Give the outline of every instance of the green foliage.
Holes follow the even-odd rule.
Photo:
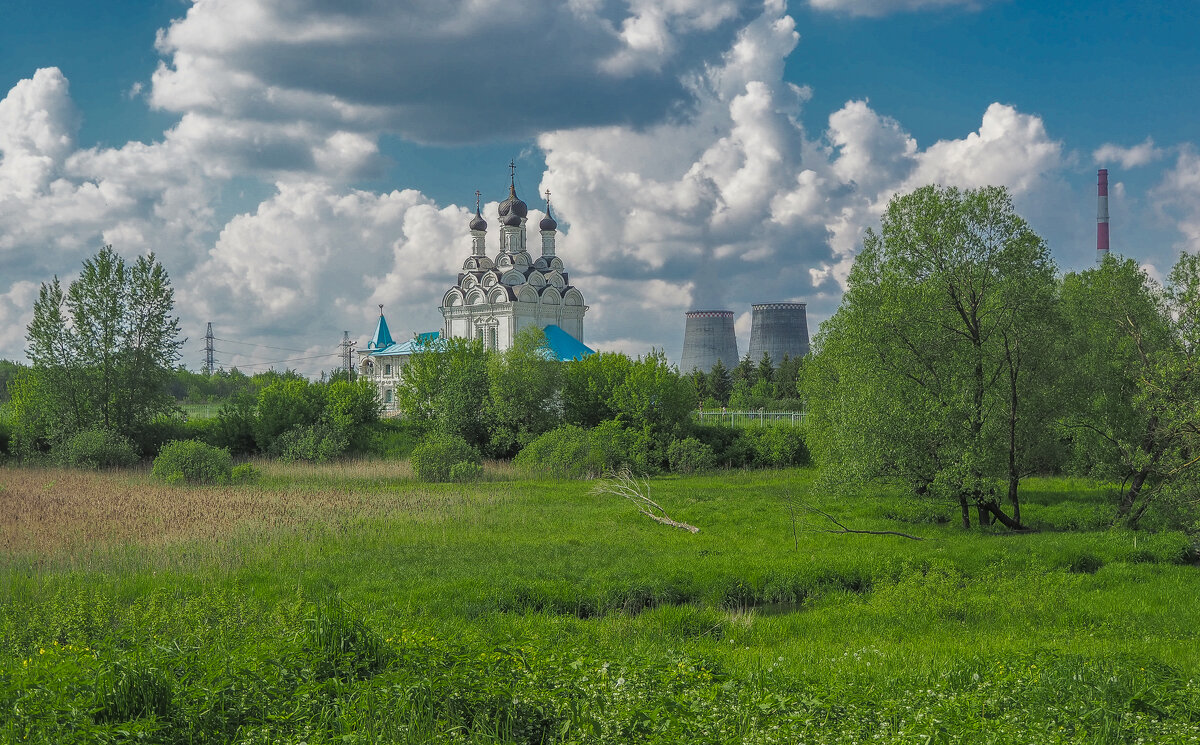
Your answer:
[[[7,389],[10,396],[8,407],[8,419],[11,435],[10,449],[17,455],[28,457],[49,451],[53,443],[62,437],[60,423],[51,413],[54,402],[45,375],[36,370],[26,369],[17,373],[8,383]]]
[[[253,427],[256,446],[260,451],[278,454],[281,448],[280,437],[290,430],[315,424],[325,408],[321,388],[305,380],[288,380],[270,384],[259,393]]]
[[[420,441],[420,436],[410,424],[404,420],[398,419],[381,419],[367,427],[365,453],[387,459],[398,459],[407,458]]]
[[[716,363],[706,375],[706,391],[707,395],[722,405],[726,405],[729,401],[734,386],[734,382],[729,371],[719,358]]]
[[[668,447],[668,458],[670,470],[675,473],[690,474],[710,470],[716,466],[716,458],[712,448],[708,445],[692,437],[673,440]]]
[[[56,461],[67,466],[92,469],[128,467],[137,463],[139,459],[138,449],[130,439],[110,430],[87,430],[74,434],[54,447],[51,454]]]
[[[1045,244],[1016,213],[1005,189],[990,187],[966,191],[929,186],[892,199],[884,215],[880,234],[869,231],[852,269],[842,305],[817,336],[815,356],[806,364],[804,392],[808,401],[808,425],[816,458],[829,478],[859,483],[878,477],[900,477],[917,492],[932,491],[959,503],[964,526],[969,525],[969,505],[977,505],[984,523],[992,517],[1017,525],[1000,507],[998,488],[1003,482],[1015,512],[1018,483],[1042,452],[1061,400],[1049,394],[1059,359],[1054,267]]]
[[[127,661],[118,661],[109,665],[98,674],[96,681],[95,712],[94,717],[97,723],[122,723],[149,716],[164,718],[171,713],[173,694],[173,682],[169,672],[157,666]]]
[[[4,359],[0,359],[0,406],[7,403],[10,399],[10,395],[8,391],[8,384],[23,370],[27,367],[20,363]]]
[[[787,424],[755,426],[744,428],[741,432],[741,436],[754,453],[753,459],[747,464],[765,467],[793,467],[810,465],[810,460],[803,429]]]
[[[562,363],[552,358],[544,332],[539,327],[528,327],[517,334],[510,348],[490,357],[488,364],[489,400],[493,424],[488,451],[495,456],[510,457],[536,437],[551,429],[562,420],[562,403],[559,395]]]
[[[434,482],[451,481],[451,471],[456,465],[464,462],[481,466],[481,457],[478,451],[462,438],[451,434],[437,433],[427,437],[412,451],[411,464],[415,477],[421,481]]]
[[[616,418],[618,412],[613,403],[613,396],[618,387],[622,385],[631,372],[634,363],[627,355],[611,352],[601,352],[566,364],[562,368],[562,387],[563,417],[565,422],[584,427],[593,427],[603,421]]]
[[[37,416],[41,420],[20,425],[36,440],[44,438],[56,440],[85,429],[103,427],[130,437],[139,425],[174,411],[174,403],[166,388],[181,347],[178,319],[172,317],[173,293],[167,273],[151,252],[129,265],[107,245],[99,253],[85,261],[80,275],[65,291],[57,279],[41,286],[27,333],[28,353],[40,381],[41,395],[48,403]],[[29,413],[27,408],[22,408],[21,417]]]
[[[479,479],[483,473],[482,465],[468,461],[461,461],[451,466],[448,475],[448,481],[460,483],[475,481]]]
[[[458,338],[448,338],[426,346],[413,354],[405,367],[396,392],[397,404],[403,417],[422,433],[440,432],[460,437],[476,448],[483,449],[489,445],[493,425],[489,401],[488,354],[481,341]]]
[[[1200,350],[1196,319],[1200,314],[1200,258],[1184,253],[1162,289],[1131,259],[1107,258],[1100,267],[1065,277],[1062,295],[1071,330],[1070,344],[1072,405],[1063,422],[1073,445],[1075,469],[1122,483],[1116,506],[1117,516],[1135,525],[1153,508],[1177,527],[1194,525],[1200,518],[1195,495],[1200,492],[1200,474],[1195,457],[1200,441]]]
[[[231,482],[235,484],[251,484],[258,483],[262,477],[262,470],[250,463],[244,463],[233,467],[231,471]]]
[[[391,475],[348,483],[343,472],[317,483],[310,468],[274,466],[270,483],[231,493],[240,501],[265,502],[268,521],[290,507],[303,512],[303,523],[164,542],[149,536],[145,546],[81,546],[65,555],[5,556],[0,582],[0,740],[46,742],[266,743],[270,742],[655,743],[1027,743],[1186,743],[1200,737],[1200,658],[1193,621],[1200,612],[1196,567],[1183,564],[1184,536],[1113,528],[1080,532],[966,533],[939,520],[885,517],[913,501],[891,485],[830,500],[808,471],[757,471],[650,480],[651,493],[673,516],[703,526],[696,536],[645,521],[619,500],[589,494],[592,483],[525,481],[436,488],[396,482]],[[1021,484],[1031,523],[1048,509],[1086,511],[1105,504],[1105,485],[1037,478]],[[793,537],[785,496],[825,509],[854,528],[912,531],[926,540],[824,534],[819,519]],[[357,512],[319,512],[349,491],[364,495]],[[211,502],[212,493],[181,491],[180,512]],[[124,489],[126,474],[74,474]],[[954,504],[929,498],[921,503],[954,518]]]
[[[539,436],[526,445],[515,457],[514,462],[518,469],[531,476],[545,476],[553,478],[580,478],[601,473],[598,455],[593,453],[593,444],[591,431],[575,425],[563,425]]]
[[[300,461],[317,462],[327,462],[345,454],[350,446],[349,429],[338,427],[323,421],[312,425],[300,425],[288,430],[275,439],[271,449],[284,462]]]
[[[255,437],[255,427],[257,416],[257,395],[249,392],[240,392],[228,399],[219,410],[211,444],[229,450],[232,454],[241,455],[257,452],[258,446]]]
[[[631,430],[649,430],[657,437],[674,435],[686,427],[697,404],[697,398],[692,386],[667,360],[663,352],[656,350],[643,357],[639,357],[632,363],[626,378],[614,390],[610,405]]]
[[[152,472],[157,479],[170,483],[214,484],[228,483],[232,476],[232,458],[228,451],[195,440],[172,441],[164,445],[159,454],[153,461]]]

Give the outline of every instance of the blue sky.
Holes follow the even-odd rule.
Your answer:
[[[932,181],[961,185],[1004,184],[1065,271],[1086,266],[1093,259],[1096,167],[1111,169],[1114,244],[1161,276],[1181,250],[1200,249],[1200,160],[1197,143],[1200,4],[910,0],[672,0],[495,0],[334,3],[267,0],[154,0],[140,3],[8,0],[0,18],[0,357],[22,358],[23,332],[38,282],[71,275],[105,241],[128,255],[155,249],[174,277],[185,333],[197,340],[210,319],[225,339],[334,354],[343,329],[365,341],[377,303],[385,303],[393,330],[402,335],[439,326],[437,304],[470,246],[465,225],[477,187],[491,204],[503,198],[509,158],[517,159],[520,192],[534,210],[549,187],[562,227],[559,252],[589,304],[585,342],[635,353],[659,346],[677,358],[688,308],[721,304],[738,314],[739,344],[748,344],[749,304],[769,300],[808,301],[812,326],[834,311],[854,249],[890,195]],[[225,349],[221,363],[249,365],[272,357],[245,344]],[[309,373],[334,365],[333,358],[295,364]],[[199,364],[191,343],[184,363]]]

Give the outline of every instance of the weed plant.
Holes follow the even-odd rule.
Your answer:
[[[313,465],[263,462],[257,484],[175,488],[155,483],[145,470],[97,472],[0,467],[0,740],[14,742],[161,742],[794,743],[798,742],[1183,743],[1200,741],[1200,652],[1194,620],[1200,617],[1200,582],[1187,535],[1109,529],[1100,518],[1109,510],[1103,485],[1054,479],[1031,480],[1023,498],[1034,533],[965,531],[942,519],[942,504],[910,500],[884,487],[836,501],[814,491],[809,470],[733,472],[651,480],[652,496],[676,518],[701,527],[696,535],[652,523],[615,498],[591,494],[589,483],[522,478],[508,466],[486,463],[483,482],[468,484],[419,484],[402,462],[363,461]],[[787,498],[818,506],[857,528],[908,532],[925,539],[829,534],[821,520],[802,516],[794,532]]]

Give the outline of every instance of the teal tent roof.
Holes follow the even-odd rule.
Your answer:
[[[543,328],[552,358],[561,361],[577,360],[592,355],[595,351],[588,347],[558,326],[552,324]]]
[[[432,345],[440,339],[440,332],[434,332],[418,333],[415,338],[401,343],[392,343],[385,347],[371,350],[370,356],[409,355],[428,345]]]
[[[596,352],[580,342],[567,332],[556,325],[548,325],[543,330],[547,339],[546,356],[550,359],[564,361],[579,360]],[[415,338],[401,343],[393,343],[381,348],[371,348],[370,356],[410,355],[425,347],[435,347],[441,338],[440,332],[419,333]]]
[[[395,343],[391,335],[385,318],[381,311],[378,321],[377,327],[374,336],[368,344],[368,349],[373,350],[377,350],[387,348]]]

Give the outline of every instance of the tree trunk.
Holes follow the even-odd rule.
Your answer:
[[[988,527],[991,523],[991,518],[987,506],[981,501],[977,500],[976,504],[977,512],[977,522],[982,527]]]
[[[1014,470],[1010,470],[1008,493],[1008,497],[1013,509],[1013,519],[1019,523],[1020,521],[1020,503],[1018,494],[1018,490],[1020,479],[1020,475]]]
[[[1028,528],[1016,520],[1010,517],[1002,511],[997,503],[993,501],[980,506],[986,508],[991,515],[999,522],[1011,529],[1016,530],[1028,530]]]
[[[1118,516],[1123,518],[1129,516],[1135,504],[1149,474],[1149,468],[1144,468],[1133,476],[1129,488],[1121,497],[1118,507]]]
[[[962,526],[965,529],[970,529],[971,525],[970,519],[969,504],[965,495],[959,495],[959,501],[961,510]]]

